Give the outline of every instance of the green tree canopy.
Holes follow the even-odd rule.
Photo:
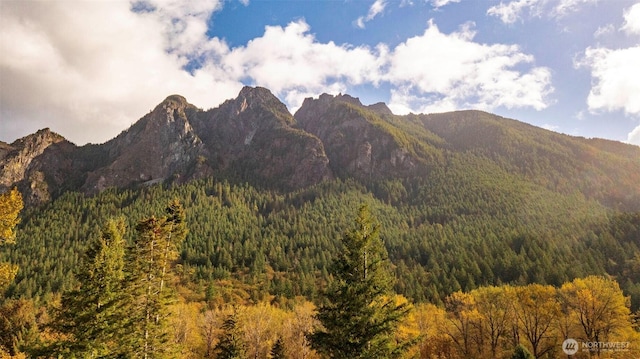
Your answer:
[[[353,228],[344,234],[343,243],[344,247],[342,253],[332,269],[335,279],[329,286],[325,293],[326,303],[320,306],[317,317],[323,328],[317,328],[310,336],[312,347],[325,357],[334,358],[390,358],[397,357],[403,353],[409,343],[397,343],[394,336],[400,321],[408,312],[408,306],[404,304],[396,305],[393,290],[393,282],[386,250],[379,235],[380,225],[373,220],[367,206],[361,206]]]
[[[78,288],[64,292],[61,301],[61,307],[55,314],[53,326],[56,330],[64,335],[64,340],[52,346],[49,351],[63,356],[82,357],[116,357],[117,350],[114,344],[117,338],[122,335],[122,319],[125,315],[121,310],[121,302],[123,297],[122,286],[124,275],[125,242],[123,238],[125,233],[125,226],[123,218],[109,220],[102,230],[101,235],[90,243],[85,255],[84,261],[76,275],[80,284]]]

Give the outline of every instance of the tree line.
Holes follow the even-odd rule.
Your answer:
[[[55,295],[74,286],[77,280],[71,270],[80,264],[80,254],[86,250],[88,233],[95,237],[100,231],[99,224],[114,216],[123,215],[128,228],[135,228],[136,220],[152,212],[159,213],[170,198],[177,198],[189,209],[186,214],[190,230],[179,251],[179,276],[186,285],[197,288],[221,281],[232,284],[257,303],[270,294],[288,299],[301,295],[314,301],[328,281],[331,260],[339,253],[341,232],[349,226],[349,216],[360,203],[367,203],[382,225],[380,234],[394,266],[396,291],[416,302],[428,301],[442,305],[447,296],[459,290],[468,291],[481,286],[537,283],[558,286],[575,278],[591,275],[611,275],[618,281],[626,294],[631,296],[633,312],[640,308],[640,284],[634,279],[640,277],[640,214],[610,211],[578,194],[559,195],[506,178],[503,182],[491,182],[481,169],[456,174],[457,181],[450,184],[451,173],[470,167],[470,163],[432,172],[429,181],[421,179],[380,181],[367,186],[351,181],[337,180],[285,194],[209,179],[178,186],[156,186],[135,190],[109,190],[92,197],[70,192],[41,208],[29,208],[24,211],[17,233],[17,243],[0,250],[0,260],[20,266],[15,279],[8,287],[7,295],[14,298],[32,298],[46,303]],[[124,233],[126,243],[132,243],[135,232]],[[482,187],[477,186],[478,181],[486,181]]]
[[[428,303],[415,304],[394,292],[392,265],[380,235],[381,225],[371,215],[367,206],[361,207],[352,226],[342,236],[340,253],[332,262],[329,273],[332,278],[314,305],[302,298],[279,302],[274,295],[252,305],[250,300],[233,302],[216,301],[215,288],[207,287],[204,294],[180,286],[178,249],[188,233],[185,212],[180,202],[169,201],[162,216],[145,217],[137,222],[133,244],[125,243],[126,224],[122,216],[108,221],[98,235],[91,240],[76,272],[79,284],[63,293],[46,314],[40,314],[24,300],[3,300],[0,307],[2,332],[0,345],[5,356],[21,357],[26,352],[30,357],[121,358],[203,357],[208,358],[525,358],[554,358],[563,356],[562,340],[571,338],[587,343],[616,342],[630,345],[614,353],[595,346],[577,353],[576,357],[600,357],[633,358],[638,356],[640,335],[633,323],[628,300],[615,280],[601,276],[578,278],[559,287],[538,284],[493,286],[455,292],[446,297],[442,306]],[[25,326],[24,314],[32,315],[33,320]],[[12,229],[15,219],[1,229]]]

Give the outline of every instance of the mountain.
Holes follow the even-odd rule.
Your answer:
[[[538,283],[559,285],[574,278],[592,274],[613,276],[631,298],[632,308],[640,309],[640,147],[612,141],[571,137],[484,112],[471,110],[437,114],[394,115],[383,103],[366,106],[350,95],[326,95],[306,99],[294,116],[268,89],[245,87],[237,97],[207,111],[192,106],[181,95],[170,96],[126,130],[104,144],[77,146],[47,129],[10,143],[0,143],[0,190],[17,185],[30,205],[25,209],[15,245],[2,247],[0,260],[20,265],[20,271],[9,291],[12,296],[42,296],[74,286],[73,271],[95,228],[113,216],[124,216],[130,228],[172,198],[179,198],[186,208],[189,233],[180,254],[181,280],[199,290],[217,280],[241,282],[253,299],[268,294],[290,298],[300,295],[312,298],[329,279],[328,267],[341,248],[339,238],[352,223],[352,213],[364,201],[381,223],[381,234],[397,275],[396,291],[416,300],[440,303],[450,293],[483,285]]]
[[[366,185],[392,179],[428,178],[433,171],[449,167],[452,161],[481,159],[496,167],[495,176],[512,175],[553,191],[568,194],[576,191],[609,207],[640,211],[640,148],[612,141],[578,138],[556,133],[480,111],[462,111],[440,114],[395,116],[383,102],[365,107],[358,99],[347,95],[320,95],[317,99],[307,98],[294,116],[268,89],[244,87],[237,97],[207,111],[196,108],[179,95],[169,96],[153,110],[115,138],[103,144],[76,146],[47,128],[9,144],[0,143],[0,190],[15,186],[20,188],[29,204],[42,204],[69,190],[92,194],[111,188],[129,188],[163,182],[182,183],[211,176],[236,182],[247,182],[259,187],[287,191],[303,188],[335,178],[355,179]]]
[[[245,87],[236,99],[227,101],[217,108],[195,114],[192,119],[194,127],[211,153],[207,161],[222,177],[242,181],[246,181],[266,187],[288,190],[309,186],[332,177],[322,142],[315,136],[295,127],[295,120],[284,105],[266,89]]]
[[[174,95],[168,97],[152,111],[115,138],[104,144],[101,149],[106,160],[102,166],[97,166],[86,174],[86,179],[80,189],[86,193],[97,193],[111,187],[122,188],[137,184],[151,184],[164,181],[174,176],[173,180],[183,181],[211,174],[211,169],[206,167],[199,159],[208,157],[209,153],[199,137],[190,124],[188,116],[196,112],[197,108],[190,104],[182,96]]]
[[[75,146],[47,128],[17,140],[11,144],[0,143],[1,150],[0,155],[0,190],[4,190],[15,185],[19,185],[28,203],[40,203],[51,199],[51,194],[56,189],[50,189],[49,184],[57,185],[62,183],[55,180],[65,181],[57,176],[66,165],[65,161],[66,155],[61,156],[62,162],[57,154],[68,153],[70,148]]]
[[[403,132],[382,116],[390,116],[390,111],[377,104],[372,107],[364,107],[358,99],[345,95],[334,96],[323,94],[316,100],[307,98],[295,115],[296,123],[298,127],[318,137],[323,143],[329,159],[329,167],[337,176],[346,178],[351,177],[363,180],[403,177],[411,177],[423,174],[428,167],[434,164],[438,152],[428,143],[421,143],[409,132]]]

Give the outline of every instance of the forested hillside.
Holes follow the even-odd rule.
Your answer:
[[[163,234],[163,209],[175,199],[184,208],[186,236],[171,253],[171,272],[159,288],[170,288],[161,302],[165,304],[163,337],[174,357],[223,358],[216,346],[223,342],[251,357],[317,358],[326,348],[313,351],[307,335],[318,326],[315,307],[327,304],[326,291],[341,278],[335,271],[336,260],[344,251],[343,238],[358,208],[365,203],[380,224],[380,235],[393,277],[394,304],[417,309],[397,323],[395,342],[412,344],[408,352],[423,358],[505,358],[530,350],[536,358],[559,358],[561,341],[571,334],[584,340],[637,340],[631,316],[640,305],[640,148],[626,144],[566,136],[476,110],[443,114],[394,116],[382,103],[367,107],[348,95],[308,98],[294,117],[268,90],[244,88],[238,98],[206,112],[196,108],[179,96],[172,96],[115,139],[104,144],[78,147],[47,130],[8,145],[1,158],[0,188],[18,186],[27,204],[20,214],[14,244],[1,246],[0,304],[0,352],[61,353],[67,340],[82,338],[91,330],[72,331],[64,320],[74,321],[74,295],[88,290],[83,269],[102,263],[95,257],[106,237],[105,226],[117,227],[128,249],[114,292],[132,292],[133,274],[141,239],[151,234],[139,229],[142,221]],[[615,303],[602,309],[612,315],[600,326],[586,330],[580,306]],[[546,316],[547,330],[533,333],[527,325],[531,311]],[[485,326],[495,314],[512,323],[494,335]],[[113,343],[110,339],[93,349],[89,333],[78,350],[104,350]],[[508,303],[509,311],[496,313],[490,303]],[[390,301],[390,292],[369,302]],[[535,303],[546,303],[542,312],[535,312]],[[638,352],[624,352],[630,359]]]
[[[175,268],[179,302],[171,311],[178,311],[176,330],[193,331],[209,345],[192,343],[193,335],[175,339],[185,353],[194,351],[215,358],[213,348],[229,310],[226,305],[246,305],[236,315],[244,340],[258,334],[264,336],[260,345],[245,348],[264,359],[279,335],[285,336],[290,351],[307,352],[306,359],[316,356],[299,336],[314,327],[309,308],[300,299],[315,301],[331,279],[331,266],[341,249],[340,238],[353,219],[353,212],[363,203],[367,203],[381,223],[381,235],[395,273],[395,291],[416,303],[431,303],[441,307],[418,305],[415,313],[400,328],[400,335],[423,334],[433,336],[415,348],[424,359],[448,351],[447,358],[490,357],[496,352],[509,355],[512,341],[504,334],[493,348],[481,342],[456,343],[474,332],[460,332],[456,321],[481,320],[472,313],[484,310],[475,299],[461,295],[494,285],[507,296],[540,291],[555,299],[555,288],[591,274],[611,275],[631,298],[631,311],[638,308],[640,258],[638,254],[639,214],[615,212],[578,194],[562,195],[509,178],[494,183],[479,169],[470,172],[468,164],[452,161],[448,171],[434,172],[425,183],[382,181],[366,187],[354,181],[331,181],[286,195],[208,179],[181,185],[156,185],[140,190],[109,190],[92,197],[70,192],[43,207],[24,210],[14,246],[4,246],[2,260],[19,266],[20,271],[6,293],[7,298],[33,298],[39,306],[58,302],[58,293],[75,289],[77,268],[82,265],[83,252],[109,218],[124,216],[128,228],[136,228],[138,221],[151,213],[161,213],[167,202],[176,197],[184,204],[188,234],[180,249]],[[37,324],[47,317],[29,301],[10,299],[1,309],[12,320],[4,326],[24,333],[7,341],[31,346],[43,337]],[[535,344],[535,349],[558,355],[555,339]],[[631,324],[621,311],[622,324],[615,337],[618,341]],[[521,286],[530,283],[549,285],[512,291],[506,284]],[[546,320],[555,322],[562,316],[551,306]],[[254,321],[266,320],[281,323],[269,330]],[[192,329],[203,321],[212,331],[207,340],[203,329]],[[288,320],[304,321],[282,333]],[[130,244],[135,240],[135,231],[128,230],[125,237]],[[598,290],[599,285],[591,283],[588,290]],[[473,184],[483,180],[482,190]]]
[[[91,198],[70,192],[43,208],[25,210],[19,229],[17,245],[5,248],[1,259],[20,265],[21,270],[8,292],[10,296],[42,296],[68,288],[75,282],[71,274],[88,239],[108,217],[122,215],[131,220],[130,227],[146,212],[161,209],[168,199],[178,197],[186,207],[190,231],[179,255],[184,282],[206,287],[212,280],[235,279],[248,285],[246,290],[253,299],[264,298],[268,293],[291,298],[300,294],[313,300],[327,278],[327,268],[338,249],[337,240],[350,220],[349,216],[361,202],[369,203],[383,225],[382,235],[397,275],[396,291],[414,300],[441,303],[445,296],[458,290],[470,290],[482,285],[541,283],[555,285],[590,274],[611,274],[632,297],[633,308],[637,309],[640,302],[638,239],[640,235],[640,214],[614,212],[578,194],[559,195],[508,177],[494,183],[482,170],[468,171],[469,164],[453,163],[449,170],[433,174],[422,184],[383,181],[368,188],[351,181],[333,181],[285,195],[208,179],[179,186],[155,186],[140,190],[110,190]],[[455,167],[463,165],[468,170],[457,173]]]

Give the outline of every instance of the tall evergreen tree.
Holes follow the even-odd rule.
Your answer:
[[[124,276],[125,243],[123,238],[125,231],[124,218],[109,220],[102,230],[101,235],[90,243],[83,262],[76,274],[80,287],[63,293],[61,301],[61,308],[56,312],[53,322],[54,329],[63,334],[65,339],[49,348],[49,352],[65,357],[116,358],[118,354],[116,343],[117,338],[122,334],[122,322],[123,314],[120,310],[122,295],[122,283]]]
[[[217,359],[245,359],[245,346],[242,340],[242,333],[237,326],[237,314],[234,308],[234,312],[228,315],[221,327],[223,333],[222,333],[218,343],[215,347],[214,350]]]
[[[371,358],[394,358],[400,356],[412,342],[397,343],[395,335],[400,320],[408,313],[409,307],[405,304],[396,305],[392,291],[393,281],[386,250],[379,236],[380,227],[372,218],[367,206],[361,206],[354,227],[345,234],[343,239],[344,249],[333,267],[334,280],[325,292],[326,303],[319,307],[317,318],[323,326],[309,335],[311,346],[325,357],[338,359]]]
[[[129,323],[130,333],[123,338],[123,345],[131,349],[130,356],[144,358],[158,358],[170,356],[167,318],[169,314],[168,305],[172,297],[172,293],[167,287],[171,269],[178,255],[178,248],[185,238],[187,233],[183,206],[175,199],[165,208],[166,216],[159,218],[152,216],[140,221],[136,227],[137,235],[134,245],[130,251],[128,262],[130,272],[127,281],[128,304],[130,308]]]

